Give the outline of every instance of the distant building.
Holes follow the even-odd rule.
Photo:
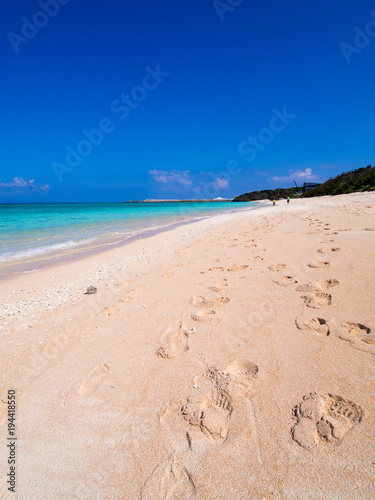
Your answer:
[[[304,192],[312,189],[322,184],[320,183],[305,182],[302,187],[302,191],[304,194]]]

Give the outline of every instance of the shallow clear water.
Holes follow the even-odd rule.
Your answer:
[[[179,202],[167,203],[160,202],[156,203],[80,203],[58,204],[0,204],[0,264],[11,264],[36,260],[66,253],[70,250],[92,247],[101,247],[128,239],[147,230],[160,230],[171,225],[207,217],[217,214],[249,209],[252,204],[223,202],[208,203],[200,202]]]

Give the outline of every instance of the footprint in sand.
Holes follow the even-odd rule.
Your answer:
[[[77,392],[81,396],[86,396],[94,392],[97,388],[103,381],[107,375],[109,370],[108,366],[104,364],[100,364],[95,367],[83,381],[80,385]]]
[[[133,301],[133,298],[129,296],[128,296],[126,297],[125,297],[118,299],[118,302],[121,303],[126,303],[131,301],[132,299]]]
[[[295,291],[301,291],[305,292],[310,291],[320,291],[328,289],[339,285],[339,281],[334,279],[329,279],[327,280],[319,280],[305,284],[297,286]]]
[[[204,375],[197,377],[193,392],[187,400],[186,404],[182,407],[181,414],[184,419],[192,426],[199,429],[210,441],[223,442],[227,439],[231,415],[233,410],[233,398],[239,397],[248,397],[252,396],[256,379],[258,372],[258,366],[246,359],[236,359],[226,367],[223,371],[219,370],[214,366],[208,369]]]
[[[314,263],[310,263],[309,262],[308,267],[313,268],[320,268],[329,267],[330,265],[330,263],[326,261],[319,261]]]
[[[216,311],[212,309],[202,309],[191,315],[191,318],[195,321],[199,322],[214,323],[219,322],[219,319],[216,314]]]
[[[259,369],[256,364],[244,358],[236,359],[225,368],[224,373],[228,375],[228,387],[231,394],[246,397],[253,395],[255,382],[258,374]]]
[[[303,399],[293,410],[293,414],[297,421],[291,432],[294,440],[301,446],[306,449],[312,449],[319,445],[334,447],[339,445],[347,434],[363,419],[363,411],[360,406],[347,399],[327,393],[323,394],[312,393],[303,397]]]
[[[166,359],[174,359],[180,356],[185,352],[189,350],[188,340],[189,334],[194,333],[194,329],[188,331],[182,328],[182,323],[180,323],[178,329],[171,325],[168,329],[166,333],[163,337],[162,343],[163,345],[157,350],[156,354],[160,357]]]
[[[195,487],[192,477],[184,466],[174,457],[170,457],[167,461],[162,464],[157,465],[142,487],[140,494],[140,498],[143,500],[154,499],[177,500],[189,500],[195,496]]]
[[[330,253],[335,252],[340,250],[340,248],[338,247],[327,247],[318,250],[318,253],[322,253],[322,254],[326,253]]]
[[[234,264],[228,268],[227,267],[227,271],[238,271],[246,269],[250,266],[248,265],[238,265]]]
[[[326,321],[322,318],[314,318],[308,319],[301,317],[297,317],[295,321],[297,328],[301,330],[312,330],[322,336],[330,336],[330,330],[328,325]]]
[[[335,334],[342,340],[350,342],[353,347],[359,350],[363,351],[368,352],[375,355],[375,335],[370,328],[362,324],[353,322],[347,322],[343,321],[335,331]]]
[[[276,264],[268,266],[267,268],[272,271],[279,271],[285,268],[286,266],[286,264],[278,263],[280,264]]]
[[[210,287],[209,288],[210,291],[218,293],[219,292],[223,290],[228,286],[227,279],[225,279],[221,281],[217,281],[214,286]]]
[[[226,297],[220,297],[209,299],[205,298],[202,296],[193,296],[190,300],[191,305],[198,307],[207,307],[205,308],[221,307],[230,301],[230,299]]]
[[[298,283],[298,279],[294,277],[290,276],[282,276],[282,277],[278,279],[274,279],[273,281],[279,285],[282,286],[286,287],[294,285],[297,283]]]
[[[321,292],[316,292],[316,293],[306,296],[302,296],[307,307],[317,309],[327,306],[331,305],[332,301],[332,296],[329,294]]]
[[[168,278],[174,277],[174,273],[172,272],[166,272],[168,273],[164,273],[161,277]]]
[[[103,314],[107,316],[111,316],[117,314],[119,311],[119,309],[115,307],[105,307],[102,312],[103,312]]]
[[[205,274],[209,272],[213,272],[224,271],[224,268],[222,267],[211,267],[206,271],[202,271],[199,273],[204,274]]]
[[[186,404],[182,407],[181,414],[186,421],[191,425],[199,428],[202,433],[210,440],[224,442],[227,438],[230,419],[233,410],[232,399],[228,391],[228,375],[218,371],[215,367],[211,367],[196,383],[194,392],[187,400]]]

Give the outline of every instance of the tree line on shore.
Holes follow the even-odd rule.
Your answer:
[[[347,194],[355,192],[368,191],[375,190],[375,167],[369,166],[357,169],[352,171],[343,173],[334,178],[329,179],[324,183],[312,189],[307,190],[301,195],[301,188],[294,187],[288,188],[281,188],[270,190],[271,189],[249,192],[233,198],[235,202],[252,201],[257,201],[266,199],[273,200],[284,199],[288,197],[292,198]]]

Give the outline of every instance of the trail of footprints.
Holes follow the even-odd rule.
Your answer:
[[[220,318],[216,311],[225,305],[230,302],[229,298],[223,295],[219,295],[225,288],[228,284],[226,278],[217,282],[216,285],[210,287],[205,296],[197,295],[190,298],[190,305],[196,309],[190,316],[192,320],[199,323],[214,324],[219,322]],[[189,335],[195,332],[195,328],[188,330],[183,326],[181,321],[178,326],[172,324],[163,335],[161,341],[161,345],[155,353],[160,357],[166,359],[173,359],[178,357],[190,349],[188,341]],[[226,269],[229,272],[241,271],[247,269],[249,265],[240,265],[234,264]],[[224,267],[212,267],[202,273],[224,271]]]
[[[362,421],[364,413],[361,407],[353,402],[340,396],[327,393],[320,394],[314,393],[304,396],[301,402],[293,408],[293,416],[297,420],[291,431],[291,436],[300,446],[308,450],[321,446],[326,447],[337,447],[353,428]],[[322,317],[307,318],[301,315],[295,319],[296,327],[300,330],[312,331],[318,335],[327,338],[333,331],[340,340],[349,342],[355,348],[375,355],[375,335],[369,327],[359,323],[343,321],[339,324],[331,324]],[[339,285],[339,281],[335,279],[319,280],[297,285],[295,290],[308,293],[301,296],[308,308],[318,309],[332,305],[332,295],[326,291]],[[299,281],[296,277],[286,276],[272,280],[278,284],[284,286],[291,286]],[[330,266],[329,261],[317,261],[307,265],[313,269],[325,268]],[[317,252],[321,254],[328,254],[336,252],[341,248],[332,246],[321,248]],[[279,263],[268,266],[269,271],[279,272],[285,270],[286,264]]]
[[[307,318],[300,316],[295,319],[296,327],[301,330],[308,330],[313,331],[321,337],[328,337],[332,332],[340,339],[348,342],[356,349],[375,355],[375,335],[370,328],[359,323],[344,321],[336,325],[333,320],[331,325],[323,318],[318,317],[312,318]],[[332,305],[332,295],[326,291],[339,285],[339,281],[335,279],[329,279],[325,280],[318,280],[303,284],[298,285],[294,290],[307,293],[301,296],[306,306],[312,309],[320,309]],[[291,286],[299,281],[297,278],[290,276],[283,276],[272,280],[276,283],[283,286]],[[309,263],[308,266],[314,269],[330,267],[330,262],[326,261],[318,261],[313,263]],[[268,266],[268,270],[279,272],[285,269],[286,265],[281,263]],[[339,251],[340,247],[332,247],[328,248],[319,249],[317,253],[327,253]]]
[[[219,444],[225,442],[228,437],[235,401],[239,398],[249,398],[253,395],[258,373],[258,366],[249,360],[237,359],[221,370],[212,365],[204,374],[197,377],[192,391],[184,404],[172,406],[174,415],[186,422],[189,430],[185,434],[188,450],[191,450],[193,433],[198,431],[211,443]],[[294,441],[307,450],[322,447],[332,448],[338,446],[354,427],[362,421],[364,413],[361,407],[348,399],[328,393],[313,393],[303,396],[302,401],[294,407],[292,412],[295,423],[291,431],[291,436]],[[164,499],[189,499],[194,497],[196,493],[193,477],[173,453],[167,461],[157,466],[145,483],[141,491],[141,499],[160,497]],[[295,319],[295,325],[300,330],[311,331],[326,339],[332,332],[341,340],[350,342],[353,347],[375,354],[375,336],[367,326],[358,323],[342,321],[339,325],[331,324],[321,317],[307,318],[302,316]],[[297,285],[295,291],[307,293],[302,296],[307,308],[320,309],[332,304],[332,296],[327,290],[340,285],[337,279],[318,280],[303,284],[298,284],[298,279],[292,276],[285,275],[272,280],[279,285],[287,287]],[[211,323],[218,321],[217,311],[228,303],[230,299],[219,294],[228,285],[224,280],[212,287],[206,296],[193,296],[190,300],[190,305],[199,309],[190,315],[194,321]],[[168,339],[163,347],[159,348],[157,354],[164,358],[174,358],[188,350],[188,337],[194,330],[186,331],[180,322],[179,328],[170,330],[167,334]],[[307,265],[313,269],[326,268],[330,266],[329,261],[317,261]],[[278,263],[268,266],[268,270],[279,273],[285,270],[286,264]],[[340,247],[324,247],[317,251],[322,254],[328,254],[339,251]],[[247,265],[241,266],[233,265],[226,271],[236,271],[246,269]],[[224,267],[211,267],[207,272],[225,271]],[[324,229],[329,230],[329,224],[324,224]]]
[[[184,453],[190,453],[195,444],[196,432],[201,435],[208,445],[213,446],[218,445],[226,441],[228,437],[231,417],[233,412],[235,402],[253,395],[259,367],[254,363],[246,359],[236,359],[222,370],[212,366],[196,378],[193,390],[184,403],[171,405],[161,417],[161,422],[168,424],[173,416],[169,414],[173,411],[182,424],[188,425],[188,431],[179,429],[188,446]],[[166,462],[157,465],[145,482],[141,490],[141,499],[158,498],[176,500],[193,498],[197,494],[193,476],[178,457],[177,451],[175,450]],[[176,433],[175,426],[171,425],[168,435]]]

